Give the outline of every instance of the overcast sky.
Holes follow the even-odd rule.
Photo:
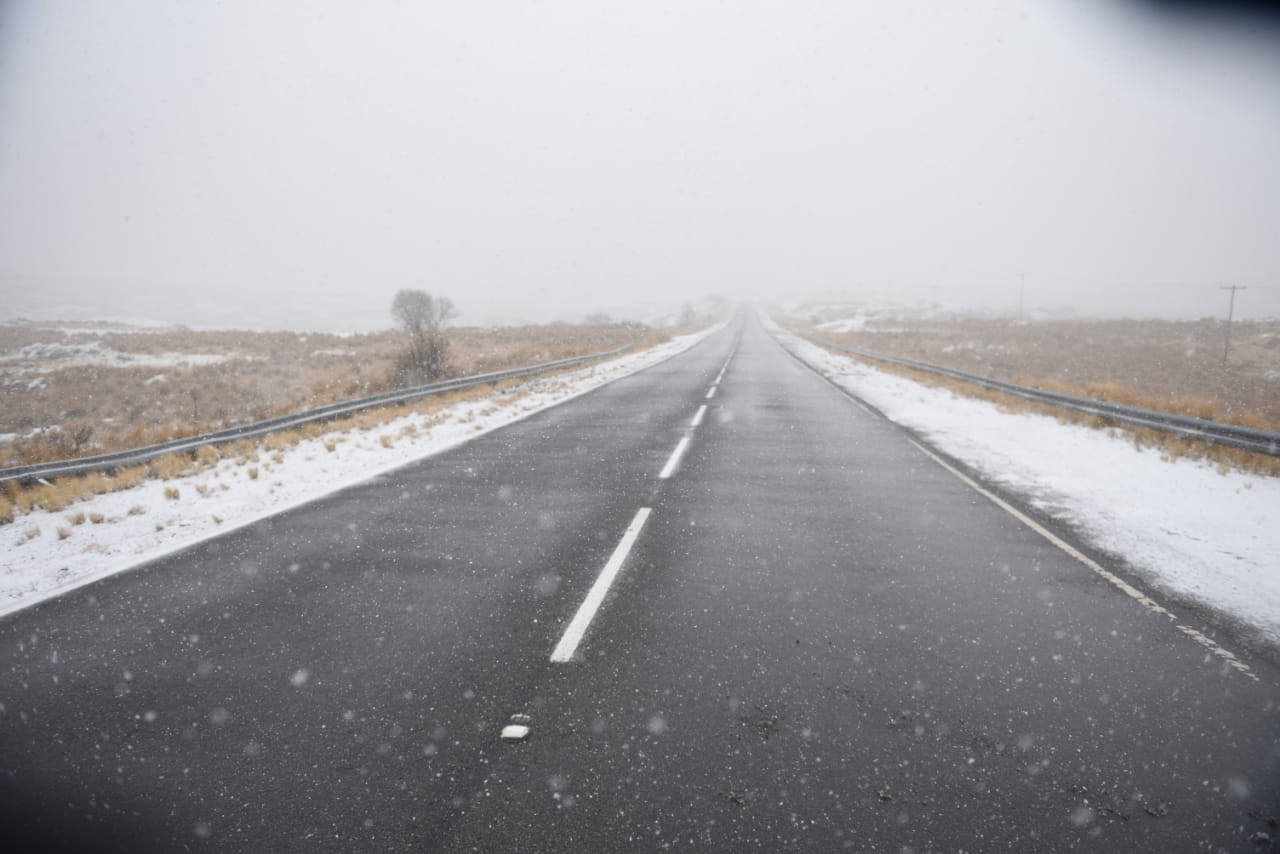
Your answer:
[[[1111,0],[952,2],[441,2],[72,0],[0,4],[0,317],[129,317],[214,325],[348,329],[385,328],[394,291],[415,286],[454,298],[465,322],[534,320],[719,294],[761,297],[812,294],[1014,308],[1023,271],[1029,306],[1073,306],[1078,312],[1197,316],[1225,314],[1225,284],[1241,284],[1236,316],[1280,316],[1280,35],[1265,21],[1154,15],[1149,4]]]

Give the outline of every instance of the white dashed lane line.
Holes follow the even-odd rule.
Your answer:
[[[681,438],[670,456],[666,464],[659,475],[659,479],[668,479],[673,474],[691,439],[687,436]]]
[[[563,663],[571,661],[586,631],[604,599],[651,512],[651,508],[646,507],[639,510],[626,530],[620,542],[598,577],[549,658],[554,663]]]
[[[641,531],[651,512],[651,508],[641,508],[625,532],[617,547],[590,590],[553,651],[550,658],[552,663],[563,663],[571,661],[586,632]],[[669,479],[675,472],[691,441],[691,435],[685,435],[678,442],[659,475],[659,479]],[[703,422],[708,406],[701,404],[689,424],[690,433]],[[711,399],[732,358],[731,354],[705,397]]]

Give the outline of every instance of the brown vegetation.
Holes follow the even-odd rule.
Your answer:
[[[480,413],[485,415],[520,402],[528,392],[527,380],[516,379],[474,388],[456,390],[411,403],[357,412],[322,425],[314,424],[270,434],[259,440],[241,439],[189,452],[173,453],[143,464],[107,473],[95,473],[24,486],[11,482],[0,489],[0,523],[12,522],[16,515],[39,509],[56,511],[93,495],[134,487],[150,477],[166,481],[187,477],[210,468],[227,458],[239,466],[259,462],[259,451],[269,452],[277,463],[283,460],[283,452],[304,439],[328,435],[323,446],[332,453],[350,430],[372,430],[410,414],[423,416],[420,423],[404,426],[398,434],[410,439],[446,420],[449,407],[468,400],[477,400],[500,392],[500,399]],[[525,349],[510,347],[475,357],[466,373],[487,372],[509,367],[564,358],[620,346],[638,327],[610,325],[603,327],[563,327],[573,333],[562,336],[573,340],[552,344],[554,336],[545,331],[559,327],[527,327],[511,341],[525,343]],[[668,336],[650,331],[633,341],[639,349],[665,341]],[[577,368],[562,368],[538,376],[556,388],[554,377]],[[182,497],[178,486],[165,486],[164,498],[177,502]],[[260,478],[259,464],[245,469],[250,481]],[[385,433],[378,438],[383,447],[394,446],[394,437]],[[458,418],[464,422],[474,421],[475,412],[469,411]],[[134,505],[128,515],[146,513],[145,507]],[[202,483],[194,489],[205,496],[210,489]],[[101,513],[88,516],[96,524],[104,521]],[[33,528],[26,539],[39,535],[39,528]],[[671,334],[684,334],[694,328],[681,328]],[[504,365],[495,360],[511,359],[515,365]],[[82,524],[85,514],[77,512],[74,517]],[[135,437],[141,435],[138,427],[129,433]],[[466,347],[453,352],[466,353]]]
[[[1183,321],[1135,320],[1073,320],[1022,322],[1004,319],[888,319],[868,324],[862,331],[829,332],[801,320],[788,324],[800,331],[814,332],[838,343],[929,362],[992,378],[1065,393],[1270,430],[1280,430],[1280,322],[1236,322],[1233,327],[1231,361],[1223,364],[1224,322],[1213,320]]]
[[[97,327],[102,334],[71,334],[56,324],[4,324],[0,330],[0,433],[21,437],[0,444],[0,467],[59,460],[153,444],[389,390],[394,361],[403,344],[401,333],[387,332],[350,336],[272,332],[168,330],[142,331],[102,324]],[[639,324],[603,323],[594,325],[557,324],[500,328],[461,327],[447,330],[451,377],[486,373],[614,349],[627,344],[646,346],[683,330],[656,331]],[[99,346],[116,354],[114,365],[77,365],[55,357],[7,358],[28,345]],[[171,360],[163,365],[130,364],[159,358]],[[204,365],[196,356],[218,357],[226,360]]]
[[[1212,444],[1203,441],[1150,429],[1119,424],[1097,415],[1082,413],[1049,404],[1036,402],[953,378],[872,359],[864,359],[839,351],[832,351],[851,358],[856,358],[880,370],[896,374],[928,386],[948,389],[955,393],[990,401],[1010,412],[1035,412],[1053,417],[1064,423],[1074,423],[1098,429],[1108,429],[1128,436],[1136,447],[1157,448],[1165,459],[1182,458],[1201,459],[1217,464],[1221,473],[1234,469],[1272,476],[1280,476],[1280,459],[1266,455]],[[1127,390],[1115,390],[1116,397],[1128,396],[1118,401],[1160,409],[1150,404],[1162,399],[1137,396]],[[1088,394],[1090,386],[1086,384],[1083,389],[1053,387],[1049,390],[1096,396],[1099,389],[1094,386],[1094,395]],[[856,345],[871,350],[867,345]]]

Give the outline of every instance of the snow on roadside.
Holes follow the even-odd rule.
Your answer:
[[[1227,613],[1257,628],[1273,644],[1280,640],[1280,479],[1231,471],[1223,475],[1212,464],[1186,459],[1162,460],[1159,450],[1138,448],[1125,438],[1039,414],[1003,412],[992,403],[917,383],[821,348],[769,325],[796,355],[893,420],[915,430],[931,444],[1048,513],[1071,524],[1094,546],[1122,557],[1155,586]]]
[[[164,481],[149,480],[132,489],[93,497],[58,512],[38,511],[18,516],[12,524],[0,525],[0,615],[4,615],[272,515],[446,449],[675,356],[724,327],[720,324],[698,333],[678,337],[655,347],[571,372],[533,380],[519,388],[527,394],[494,393],[427,414],[409,415],[368,430],[324,434],[280,452],[283,460],[275,463],[272,452],[259,449],[259,462],[245,463],[229,457],[193,476]],[[178,489],[179,499],[166,498],[165,489]],[[401,434],[407,427],[417,435]]]

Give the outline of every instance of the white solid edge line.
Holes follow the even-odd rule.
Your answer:
[[[695,428],[700,425],[707,409],[707,405],[701,405],[691,422],[690,426]]]
[[[551,662],[561,663],[570,661],[615,578],[651,512],[651,508],[641,508],[635,516],[612,555],[593,585],[550,657]]]
[[[690,441],[689,437],[682,437],[673,451],[667,462],[659,475],[659,479],[667,479],[673,474]]]
[[[910,441],[916,448],[977,492],[1057,547],[1112,584],[1127,595],[1153,612],[1164,615],[1174,622],[1176,628],[1225,661],[1228,665],[1254,681],[1260,680],[1237,656],[1194,628],[1180,624],[1172,612],[1090,558],[1022,512],[980,485],[917,442]]]
[[[716,387],[714,384],[709,390],[706,395],[706,399],[710,399],[715,396],[716,391]]]

